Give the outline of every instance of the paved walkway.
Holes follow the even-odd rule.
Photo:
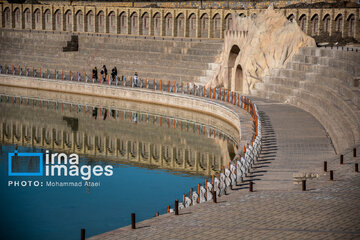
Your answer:
[[[251,174],[242,185],[236,186],[230,194],[219,198],[217,204],[209,203],[200,204],[180,211],[180,215],[167,214],[138,223],[135,231],[128,226],[90,238],[103,240],[124,239],[360,239],[360,173],[354,173],[354,162],[360,163],[360,157],[354,158],[350,153],[344,156],[345,165],[340,165],[324,129],[309,113],[288,105],[273,103],[269,101],[255,100],[263,117],[264,124],[264,146],[262,154]],[[293,183],[293,175],[300,172],[318,174],[317,178],[307,180],[308,191],[302,193],[301,186]],[[328,168],[334,170],[335,181],[329,181],[329,176],[322,171],[323,160],[328,160]],[[248,192],[248,179],[255,179],[255,193]]]

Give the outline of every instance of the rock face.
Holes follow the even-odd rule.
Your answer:
[[[225,32],[225,43],[221,61],[221,66],[210,82],[206,86],[217,87],[222,86],[229,89],[248,93],[254,88],[257,82],[262,81],[262,77],[269,73],[270,69],[283,67],[290,58],[297,52],[299,48],[307,46],[316,46],[315,40],[304,33],[300,28],[296,22],[290,22],[281,12],[275,11],[271,5],[267,10],[258,14],[257,16],[253,15],[248,17],[233,16],[233,22],[230,30]]]

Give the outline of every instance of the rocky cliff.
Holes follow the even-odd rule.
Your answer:
[[[223,86],[232,90],[240,91],[247,93],[254,88],[257,82],[262,81],[262,77],[269,73],[270,69],[283,67],[298,49],[305,46],[316,46],[314,39],[305,34],[300,28],[296,22],[291,22],[280,12],[274,9],[271,5],[268,9],[256,15],[245,17],[237,16],[233,15],[233,22],[230,30],[225,33],[225,46],[222,55],[221,66],[208,85],[213,87],[218,86]]]

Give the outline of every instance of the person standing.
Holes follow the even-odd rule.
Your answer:
[[[133,78],[133,83],[135,87],[138,87],[138,75],[136,71]]]
[[[95,66],[92,71],[93,77],[93,81],[96,82],[97,82],[98,78],[98,71],[96,66]]]

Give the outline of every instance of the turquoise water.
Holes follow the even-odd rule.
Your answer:
[[[86,238],[130,224],[130,216],[132,212],[136,213],[136,220],[139,221],[153,217],[157,211],[164,214],[169,204],[173,204],[175,199],[182,199],[182,193],[187,193],[191,187],[196,187],[198,183],[204,183],[204,177],[176,174],[162,170],[141,168],[100,160],[95,161],[84,157],[80,157],[80,165],[113,165],[113,176],[93,176],[89,181],[101,183],[99,187],[46,187],[46,181],[63,181],[86,182],[79,177],[61,176],[51,177],[53,176],[30,177],[8,176],[8,153],[15,151],[15,146],[3,145],[1,149],[0,174],[0,193],[1,199],[0,220],[1,228],[0,233],[1,239],[11,240],[16,239],[38,240],[45,239],[64,239],[71,240],[80,238],[80,228],[86,228]],[[9,181],[22,181],[24,180],[43,182],[43,186],[8,186]],[[27,147],[18,147],[18,152],[41,152],[41,149],[34,149]],[[39,163],[29,167],[38,167]]]

